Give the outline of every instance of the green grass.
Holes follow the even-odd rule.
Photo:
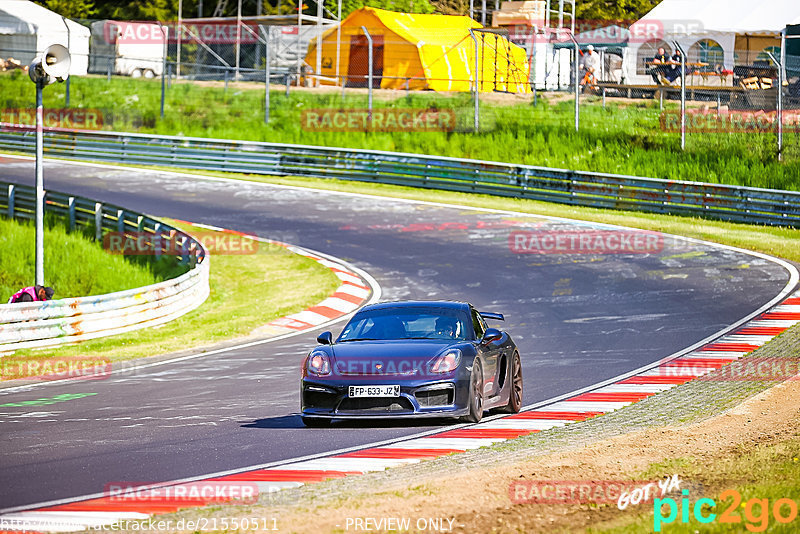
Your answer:
[[[346,147],[420,153],[663,178],[733,184],[800,191],[800,131],[785,133],[786,162],[777,161],[775,134],[689,134],[686,152],[681,152],[679,134],[661,131],[658,106],[651,100],[602,108],[596,99],[589,98],[582,109],[580,133],[574,132],[571,101],[540,101],[535,108],[527,100],[511,97],[508,104],[483,103],[481,122],[485,130],[477,134],[470,131],[472,108],[470,95],[440,95],[429,92],[378,94],[375,107],[455,109],[460,127],[456,132],[326,132],[305,130],[301,122],[302,111],[317,108],[367,108],[367,97],[362,91],[342,99],[338,91],[323,93],[294,89],[288,98],[280,91],[272,91],[271,124],[263,124],[263,88],[254,83],[233,84],[226,90],[218,84],[175,83],[167,92],[165,119],[160,119],[160,81],[123,78],[73,77],[71,81],[71,106],[101,109],[107,130]],[[0,105],[6,108],[32,108],[34,93],[31,83],[18,72],[0,76]],[[44,90],[44,106],[57,108],[65,106],[65,84],[57,84]]]
[[[48,218],[44,238],[44,262],[45,284],[55,289],[54,299],[104,294],[153,284],[179,274],[185,270],[177,265],[171,257],[155,263],[141,257],[134,259],[108,254],[95,242],[80,232],[68,232],[58,221]],[[35,269],[35,232],[32,224],[0,218],[0,302],[4,303],[19,289],[33,284]]]
[[[291,253],[282,247],[260,243],[255,254],[243,255],[211,255],[210,260],[210,297],[199,308],[160,327],[146,330],[146,336],[140,331],[84,342],[80,344],[45,350],[22,350],[14,353],[14,360],[69,358],[89,354],[94,358],[116,362],[200,347],[250,335],[253,330],[277,318],[296,312],[321,301],[335,291],[341,282],[330,270],[311,259]],[[191,233],[193,228],[173,221],[168,222]]]

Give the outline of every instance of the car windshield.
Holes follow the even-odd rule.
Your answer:
[[[383,308],[381,309],[367,310],[357,313],[344,328],[337,341],[342,342],[362,340],[432,339],[465,340],[471,339],[471,333],[467,330],[466,316],[457,309],[435,308]]]

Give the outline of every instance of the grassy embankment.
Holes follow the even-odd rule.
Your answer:
[[[174,262],[167,260],[159,262],[131,261],[121,256],[108,254],[99,246],[79,232],[68,233],[63,226],[48,217],[44,241],[44,260],[46,284],[53,287],[56,292],[53,298],[64,298],[104,294],[153,284],[181,273],[183,269]],[[34,272],[34,228],[32,224],[15,221],[0,217],[0,302],[6,303],[9,297],[21,288],[31,285]]]
[[[287,99],[281,90],[272,91],[271,124],[263,124],[263,88],[254,83],[234,83],[226,90],[219,84],[174,83],[167,93],[165,119],[160,119],[160,81],[114,77],[109,83],[104,77],[73,77],[71,83],[71,106],[102,110],[104,129],[122,131],[348,147],[420,153],[674,179],[681,179],[782,189],[800,189],[800,132],[785,133],[786,163],[777,163],[775,155],[776,140],[774,134],[690,134],[686,153],[679,150],[679,134],[661,131],[657,104],[650,99],[600,107],[596,99],[581,109],[581,132],[573,131],[572,102],[549,103],[543,98],[535,108],[528,99],[506,95],[506,99],[489,96],[483,104],[481,122],[487,129],[477,134],[469,130],[472,106],[469,94],[443,95],[431,93],[377,92],[376,107],[455,109],[464,132],[323,132],[304,129],[301,119],[303,110],[318,108],[366,108],[367,100],[363,91],[347,95],[343,101],[338,91],[324,92],[294,89]],[[29,82],[22,74],[0,75],[0,106],[7,108],[31,108],[33,95]],[[45,107],[62,108],[65,102],[64,84],[49,87],[44,96]]]
[[[241,255],[215,255],[210,258],[210,296],[203,305],[188,314],[155,329],[148,329],[146,335],[138,331],[57,348],[37,350],[20,350],[12,355],[16,363],[30,360],[61,359],[90,355],[94,358],[116,362],[203,346],[248,335],[256,328],[284,315],[299,311],[324,299],[338,287],[339,281],[331,271],[312,260],[292,253],[283,248],[259,243],[255,254]],[[57,225],[53,225],[52,233],[47,235],[45,254],[47,282],[57,290],[56,298],[105,293],[152,284],[166,277],[153,275],[147,268],[154,263],[138,259],[135,265],[126,258],[109,255],[96,244],[76,233],[68,234]],[[0,290],[5,298],[26,283],[26,273],[33,273],[33,229],[0,220]],[[182,228],[191,232],[191,226]]]

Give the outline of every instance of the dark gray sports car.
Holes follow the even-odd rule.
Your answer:
[[[413,301],[368,305],[354,315],[334,342],[331,332],[324,332],[317,339],[319,346],[310,351],[302,364],[301,401],[302,420],[308,426],[328,425],[333,419],[391,417],[448,417],[470,422],[480,422],[485,409],[510,413],[519,412],[522,401],[523,385],[520,355],[514,342],[507,333],[487,326],[485,320],[504,320],[501,314],[479,312],[468,303]]]

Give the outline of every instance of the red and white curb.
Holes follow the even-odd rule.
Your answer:
[[[701,376],[734,362],[800,322],[800,290],[789,298],[718,339],[697,349],[639,373],[592,390],[517,414],[491,419],[481,423],[359,450],[355,450],[263,468],[215,475],[199,480],[161,485],[176,495],[183,486],[187,495],[200,484],[246,484],[258,486],[259,493],[269,493],[325,480],[376,471],[482,447],[586,419],[614,411]],[[128,521],[142,521],[153,515],[177,512],[181,509],[221,503],[219,499],[195,496],[190,499],[165,496],[163,490],[124,495],[104,496],[0,515],[0,530],[77,531]],[[301,312],[296,320],[303,322],[321,319]]]

